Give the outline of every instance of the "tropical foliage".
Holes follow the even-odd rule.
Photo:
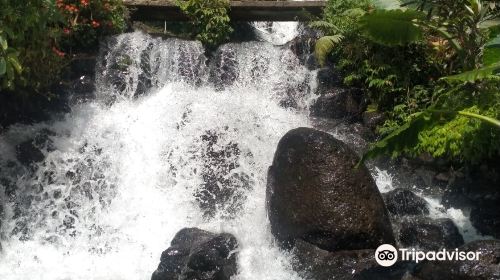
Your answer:
[[[181,9],[191,20],[192,28],[193,28],[192,33],[196,35],[194,36],[205,45],[210,48],[214,47],[224,42],[229,39],[229,35],[234,31],[230,25],[230,19],[228,15],[229,7],[229,0],[213,0],[209,1],[203,0],[179,0],[178,4]]]
[[[24,1],[12,0],[0,0],[0,90],[14,91],[21,93],[29,93],[33,92],[44,93],[49,86],[59,79],[60,72],[67,62],[69,52],[87,50],[96,46],[98,37],[123,30],[125,26],[125,9],[120,0],[28,0]]]
[[[107,35],[121,32],[125,29],[126,25],[125,19],[126,9],[121,0],[56,0],[56,5],[59,11],[64,16],[64,21],[63,34],[61,42],[61,48],[68,50],[85,50],[96,48],[98,38]]]
[[[364,155],[363,160],[383,154],[397,155],[404,154],[415,156],[425,153],[438,157],[472,163],[500,155],[500,79],[497,75],[500,69],[500,46],[499,27],[500,5],[494,2],[472,0],[392,1],[374,0],[368,8],[359,13],[351,29],[330,28],[326,35],[342,36],[343,41],[334,43],[326,43],[324,38],[318,40],[316,51],[319,62],[328,57],[344,72],[346,84],[364,88],[369,94],[372,103],[389,117],[379,131],[382,138]],[[341,14],[358,6],[345,6],[343,10],[336,10],[334,14]],[[327,20],[333,16],[326,9],[325,22],[335,25],[335,21]],[[337,6],[340,1],[330,0],[329,5]]]

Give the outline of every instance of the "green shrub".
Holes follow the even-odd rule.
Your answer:
[[[61,47],[67,51],[85,51],[91,49],[96,49],[99,37],[122,32],[126,27],[126,9],[121,0],[56,0],[56,6],[64,18],[63,34],[61,42]]]
[[[61,70],[67,64],[69,57],[66,53],[76,51],[87,51],[97,46],[97,39],[101,36],[123,31],[125,27],[125,14],[126,10],[121,1],[115,0],[30,0],[23,1],[14,0],[0,0],[0,90],[15,91],[19,93],[29,93],[34,92],[45,93],[49,86],[59,80]]]
[[[230,25],[230,19],[228,15],[229,5],[229,0],[213,0],[209,1],[203,0],[179,0],[178,3],[181,9],[191,20],[193,31],[192,31],[196,38],[209,48],[212,48],[223,43],[229,39],[229,35],[234,31]]]
[[[62,19],[53,2],[46,0],[29,0],[25,1],[11,0],[0,0],[0,28],[2,39],[9,48],[1,51],[1,55],[10,65],[7,62],[5,75],[0,74],[0,89],[7,90],[11,90],[15,89],[20,90],[27,88],[37,91],[39,91],[52,83],[58,75],[63,61],[54,51],[57,50],[56,43],[60,35],[60,30],[57,26],[61,23]],[[11,62],[17,58],[19,65]]]
[[[337,1],[329,1],[325,14],[325,22],[312,24],[323,30],[330,26],[332,32],[343,32],[343,39],[327,49],[331,53],[336,66],[344,73],[344,84],[363,88],[369,95],[372,104],[387,115],[388,119],[378,131],[383,138],[372,146],[363,159],[370,158],[385,153],[395,156],[402,154],[417,156],[424,152],[434,156],[464,163],[475,163],[500,155],[500,76],[500,26],[497,19],[500,15],[500,4],[476,0],[412,1],[410,6],[400,7],[401,0],[374,0],[373,4],[376,9],[368,9],[360,16],[342,20],[342,10],[353,8]],[[349,22],[349,27],[337,28],[344,22]]]

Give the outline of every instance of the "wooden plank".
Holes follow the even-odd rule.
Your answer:
[[[321,15],[322,11],[326,4],[326,1],[273,1],[263,0],[243,1],[231,1],[229,14],[232,20],[239,21],[295,21],[306,20],[312,15],[317,16]],[[177,6],[174,1],[168,0],[125,0],[124,3],[130,8],[132,20],[150,20],[183,21],[189,20],[181,11]]]

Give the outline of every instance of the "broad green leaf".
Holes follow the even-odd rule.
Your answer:
[[[484,29],[488,29],[494,27],[500,26],[500,19],[496,18],[498,19],[487,20],[482,22],[478,25],[479,28]]]
[[[483,79],[495,74],[499,71],[500,71],[500,63],[496,63],[485,67],[473,70],[464,72],[456,75],[444,77],[440,79],[450,81],[473,82]]]
[[[326,62],[327,57],[333,50],[335,46],[336,45],[343,39],[343,35],[336,35],[332,36],[325,36],[321,38],[316,42],[315,47],[315,56],[318,62],[321,66],[324,66]]]
[[[396,156],[414,147],[418,142],[419,133],[431,127],[445,117],[447,119],[460,115],[480,120],[496,127],[500,129],[500,121],[490,117],[466,111],[429,110],[424,111],[414,114],[412,120],[403,125],[381,140],[372,145],[368,151],[363,156],[357,166],[369,159],[385,154]]]
[[[483,59],[483,64],[487,66],[495,63],[500,62],[500,35],[497,36],[490,41],[485,44],[484,54]]]
[[[486,66],[491,65],[495,63],[500,62],[500,48],[498,47],[496,48],[485,48],[483,58],[483,64]]]
[[[7,40],[2,36],[0,34],[0,47],[1,47],[3,51],[7,50],[8,46]]]
[[[424,17],[423,13],[413,10],[375,10],[373,13],[367,14],[360,18],[360,26],[365,35],[372,40],[378,43],[391,46],[398,45],[402,45],[420,40],[422,37],[422,28],[417,24],[417,20]]]
[[[8,61],[13,67],[18,74],[21,74],[22,72],[22,67],[18,60],[16,56],[12,54],[9,54],[7,57]]]
[[[372,2],[375,7],[375,8],[380,9],[386,10],[401,9],[402,2],[399,0],[373,0]]]
[[[418,134],[423,130],[431,125],[436,121],[434,118],[439,117],[434,114],[425,111],[423,112],[414,113],[412,120],[401,126],[390,134],[374,144],[368,150],[362,157],[358,165],[358,166],[366,160],[374,158],[383,154],[388,154],[394,157],[414,146],[418,143]]]
[[[5,75],[6,71],[6,62],[5,58],[1,57],[0,58],[0,76],[1,76]]]
[[[499,128],[500,128],[500,120],[495,119],[490,117],[474,113],[465,111],[458,111],[457,113],[464,116],[477,119]]]

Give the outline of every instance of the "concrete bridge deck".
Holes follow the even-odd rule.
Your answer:
[[[241,0],[239,1],[230,1],[230,9],[229,14],[232,20],[237,21],[299,21],[309,19],[311,15],[320,16],[327,1],[295,1],[249,0]],[[131,16],[132,20],[150,20],[173,21],[185,21],[189,20],[182,12],[174,0],[124,0],[125,5],[131,10]]]

